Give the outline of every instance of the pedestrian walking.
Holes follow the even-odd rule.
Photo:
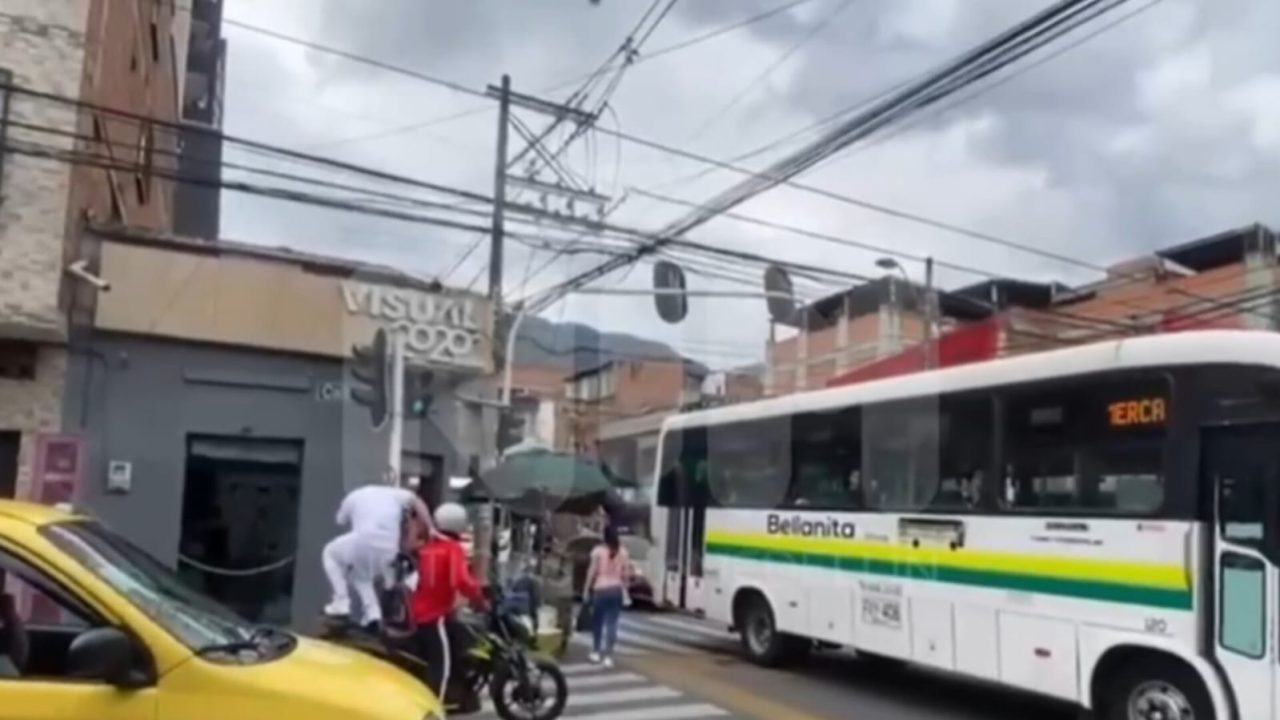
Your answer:
[[[593,650],[590,656],[591,662],[602,662],[608,667],[613,667],[613,653],[616,642],[619,619],[626,600],[626,587],[632,571],[629,555],[621,545],[616,527],[611,524],[605,527],[603,542],[592,549],[585,585],[590,596],[593,643]]]

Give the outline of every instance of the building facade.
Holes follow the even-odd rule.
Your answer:
[[[1098,281],[1074,288],[1005,280],[987,282],[942,295],[943,305],[981,299],[985,314],[976,306],[970,320],[953,324],[940,333],[932,354],[940,368],[1004,356],[1037,352],[1083,343],[1155,333],[1211,328],[1275,331],[1280,328],[1280,268],[1277,264],[1278,237],[1275,231],[1257,224],[1234,229],[1114,264]],[[826,385],[842,385],[921,370],[926,367],[926,348],[919,341],[894,353],[884,353],[824,381]]]
[[[175,134],[141,121],[126,119],[101,110],[117,109],[170,122],[178,117],[176,81],[182,76],[173,53],[176,4],[134,0],[9,0],[0,9],[0,82],[5,121],[1,123],[0,204],[0,496],[37,496],[32,469],[41,463],[37,450],[63,427],[63,391],[75,313],[97,290],[66,272],[74,263],[91,272],[97,263],[92,249],[80,243],[84,222],[109,219],[162,229],[171,223],[172,188],[150,172],[172,162],[177,147]]]
[[[375,426],[370,408],[353,402],[352,347],[369,344],[378,329],[405,339],[407,370],[423,380],[418,396],[406,398],[401,462],[403,479],[431,504],[441,500],[449,481],[494,454],[494,424],[473,385],[483,385],[492,371],[492,315],[486,299],[406,276],[392,269],[251,246],[95,227],[91,230],[100,246],[102,276],[113,284],[101,297],[71,362],[62,411],[68,431],[83,441],[83,469],[75,493],[76,501],[187,577],[188,581],[254,619],[309,627],[327,593],[319,560],[321,547],[339,531],[333,515],[344,492],[385,476],[391,464],[389,422]]]
[[[185,64],[181,94],[181,116],[185,124],[179,135],[182,151],[179,170],[182,176],[200,181],[179,185],[175,192],[176,215],[174,231],[183,236],[210,239],[220,238],[220,189],[223,150],[222,129],[227,47],[221,31],[224,0],[191,0],[187,16],[189,31],[177,55]]]
[[[556,425],[559,436],[557,446],[573,452],[594,455],[598,449],[600,427],[607,422],[659,411],[670,411],[695,402],[701,397],[701,388],[706,372],[700,366],[681,360],[630,360],[617,358],[594,368],[575,373],[564,380],[564,398]]]

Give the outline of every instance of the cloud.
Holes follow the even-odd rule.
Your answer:
[[[1115,28],[956,106],[925,113],[907,129],[836,156],[802,180],[857,197],[959,224],[1098,266],[1250,221],[1279,222],[1274,201],[1280,186],[1280,49],[1269,29],[1280,26],[1280,5],[1262,0],[1163,0]],[[1049,4],[1046,0],[859,0],[832,19],[841,0],[812,0],[790,11],[687,49],[640,63],[624,74],[603,124],[715,157],[727,157],[787,135],[913,77]],[[496,117],[487,101],[231,28],[228,125],[233,132],[485,193],[491,192]],[[480,89],[509,72],[518,90],[563,100],[575,86],[568,82],[599,66],[635,25],[648,3],[379,0],[229,0],[229,16]],[[743,205],[743,212],[941,260],[940,281],[949,286],[979,279],[944,264],[962,264],[993,273],[1082,281],[1097,274],[1090,269],[921,226],[782,187]],[[242,239],[364,257],[443,274],[475,242],[477,235],[237,198],[227,203],[227,233]],[[644,299],[578,297],[550,313],[671,341],[710,361],[757,357],[768,330],[761,301],[696,299],[685,325],[663,326]],[[672,181],[706,169],[700,164],[596,135],[574,145],[564,161],[602,191],[617,196],[630,187],[654,187],[680,198],[704,200],[737,178],[721,170],[681,183]],[[821,243],[720,218],[690,234],[699,241],[871,275],[876,253]],[[652,51],[776,7],[784,0],[682,0],[644,47]],[[506,264],[509,294],[520,295],[586,268],[600,258],[566,257],[522,288],[523,278],[548,255],[512,244]],[[612,219],[630,226],[654,230],[686,210],[633,196]],[[728,112],[718,111],[819,23],[827,26]],[[483,270],[483,246],[449,280],[463,284]],[[613,284],[643,288],[651,272],[644,266]],[[745,162],[758,167],[812,135]],[[407,124],[467,114],[410,132],[390,132]],[[694,277],[698,287],[721,287],[716,281]],[[531,128],[546,120],[521,112]],[[1143,5],[1134,0],[1110,18]],[[710,118],[709,131],[693,135]]]

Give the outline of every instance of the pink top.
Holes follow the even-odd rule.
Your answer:
[[[625,548],[619,547],[617,554],[610,558],[610,549],[606,545],[600,544],[591,551],[591,576],[592,580],[591,589],[596,590],[622,587],[626,578],[630,573],[630,560]]]

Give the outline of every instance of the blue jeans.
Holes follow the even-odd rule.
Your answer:
[[[623,608],[623,593],[621,588],[608,588],[594,591],[592,601],[593,648],[596,653],[607,656],[612,655],[616,643],[618,622]]]

